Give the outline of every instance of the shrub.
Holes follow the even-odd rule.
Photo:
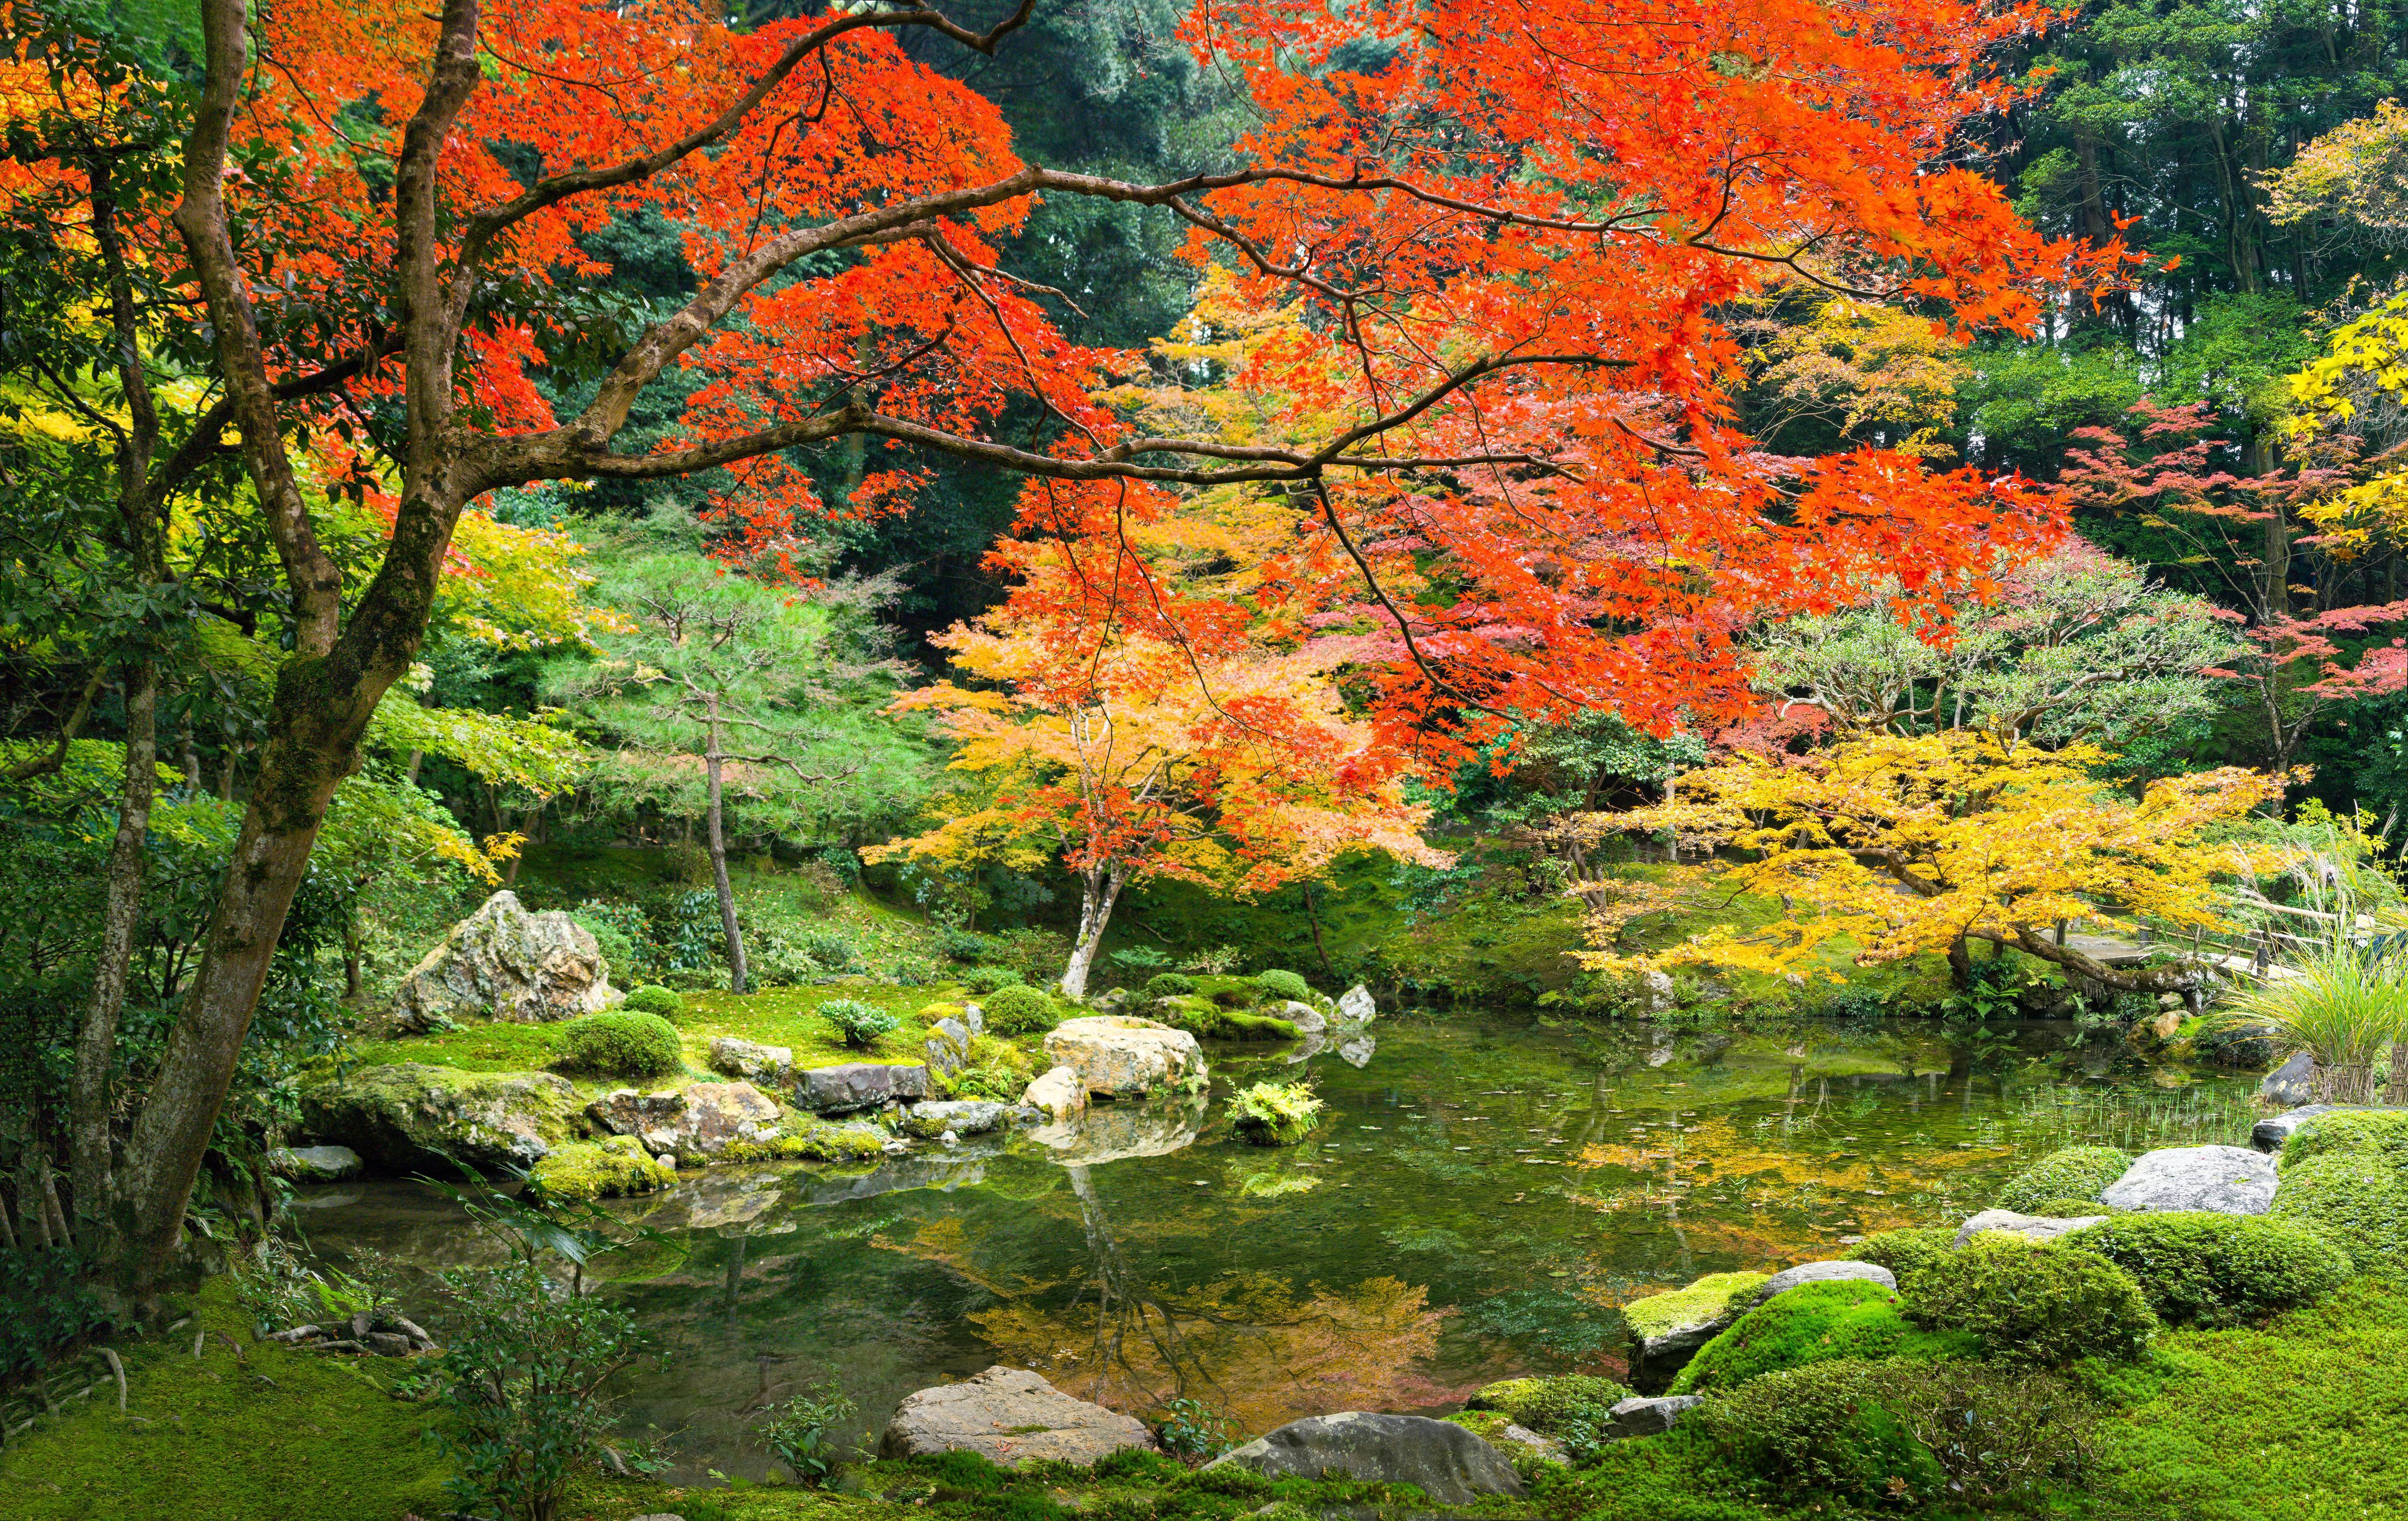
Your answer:
[[[2218,1327],[2260,1323],[2279,1313],[2324,1297],[2350,1274],[2346,1254],[2315,1233],[2278,1220],[2200,1212],[2129,1213],[2061,1238],[2067,1246],[2096,1253],[2130,1272],[2155,1313],[2166,1322]]]
[[[1154,947],[1136,945],[1111,952],[1106,958],[1124,976],[1135,978],[1149,977],[1169,967],[1172,959],[1165,953]]]
[[[2102,1146],[2076,1146],[2057,1151],[2013,1178],[1993,1199],[1995,1207],[2032,1213],[2031,1206],[2044,1200],[2078,1198],[2094,1198],[2129,1168],[2132,1158],[2123,1151]]]
[[[966,963],[975,963],[991,954],[995,944],[988,937],[955,927],[947,927],[939,930],[934,939],[934,948],[938,954],[951,960]]]
[[[89,1284],[88,1264],[76,1253],[66,1250],[27,1252],[0,1246],[0,1382],[45,1368],[53,1350],[64,1346],[108,1323],[108,1316]]]
[[[1792,1499],[1794,1490],[1823,1494],[1858,1504],[1892,1504],[1936,1496],[1945,1483],[1942,1467],[1899,1416],[1884,1406],[1881,1396],[1897,1382],[1890,1364],[1840,1358],[1768,1374],[1698,1408],[1695,1414],[1708,1437],[1767,1491]]]
[[[1005,987],[1024,984],[1025,980],[1021,972],[1013,969],[1001,967],[976,967],[962,978],[962,984],[970,992],[981,995],[993,994]]]
[[[829,1382],[767,1409],[765,1418],[753,1428],[772,1455],[788,1468],[799,1484],[816,1486],[833,1471],[832,1429],[854,1415],[859,1407]]]
[[[1061,1016],[1053,999],[1041,990],[1023,985],[1001,985],[982,1000],[982,1009],[987,1028],[1001,1036],[1039,1035],[1053,1028]]]
[[[1858,1280],[1811,1284],[1788,1290],[1748,1313],[1702,1348],[1676,1378],[1670,1392],[1680,1394],[1733,1388],[1767,1373],[1834,1358],[1929,1360],[1973,1355],[1978,1339],[1963,1331],[1920,1331],[1900,1313],[1896,1294],[1874,1284]]]
[[[2385,1155],[2395,1167],[2408,1167],[2408,1108],[2340,1112],[2317,1117],[2299,1127],[2286,1141],[2280,1159],[2285,1168],[2315,1156],[2341,1152],[2358,1152]]]
[[[1142,989],[1145,995],[1152,998],[1191,995],[1196,992],[1196,983],[1192,977],[1181,972],[1162,972],[1149,979]]]
[[[681,1065],[681,1048],[676,1028],[657,1013],[620,1011],[593,1014],[571,1020],[563,1026],[560,1065],[574,1069],[616,1076],[655,1076],[675,1072]]]
[[[817,1012],[835,1028],[846,1045],[858,1049],[868,1049],[882,1037],[899,1027],[901,1021],[896,1014],[855,999],[840,998],[822,1001]]]
[[[931,985],[939,981],[940,973],[937,964],[925,957],[911,955],[899,956],[888,966],[886,979],[898,985],[917,987]]]
[[[2049,1373],[1991,1367],[1974,1362],[1944,1361],[1918,1365],[1886,1364],[1882,1405],[1896,1414],[1946,1476],[1950,1493],[1981,1501],[2001,1499],[2084,1477],[2100,1418],[2098,1405]]]
[[[2318,1232],[2349,1256],[2357,1271],[2398,1282],[2408,1277],[2408,1170],[2379,1152],[2335,1150],[2286,1166],[2269,1215]]]
[[[1998,1233],[1985,1233],[1956,1252],[1922,1269],[1905,1303],[1905,1317],[1924,1329],[1970,1331],[1978,1339],[1984,1356],[2004,1363],[2056,1367],[2092,1356],[2120,1362],[2141,1354],[2158,1326],[2139,1286],[2125,1270],[2097,1254]]]
[[[1307,1082],[1282,1083],[1257,1082],[1235,1097],[1231,1107],[1239,1135],[1251,1143],[1267,1146],[1293,1144],[1305,1139],[1326,1107]]]
[[[595,1143],[578,1143],[555,1147],[536,1163],[528,1178],[528,1191],[543,1203],[585,1202],[604,1198],[631,1196],[675,1185],[676,1170],[653,1157],[634,1136],[609,1136]]]
[[[1264,992],[1277,997],[1309,1003],[1313,996],[1310,984],[1298,974],[1285,970],[1273,969],[1255,974],[1252,982]]]
[[[623,1007],[623,1012],[653,1014],[673,1021],[682,1011],[682,998],[676,991],[655,983],[638,986],[629,993]]]
[[[1632,1390],[1612,1380],[1591,1375],[1571,1374],[1508,1380],[1484,1387],[1466,1404],[1469,1409],[1502,1412],[1515,1423],[1549,1435],[1557,1435],[1569,1428],[1603,1428],[1613,1405],[1631,1396]]]
[[[1930,1264],[1953,1254],[1956,1230],[1945,1227],[1914,1227],[1877,1232],[1842,1253],[1842,1259],[1868,1262],[1889,1269],[1903,1292],[1911,1292],[1911,1280]]]

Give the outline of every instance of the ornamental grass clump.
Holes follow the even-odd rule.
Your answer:
[[[613,1076],[648,1077],[676,1072],[682,1064],[681,1041],[676,1028],[657,1013],[621,1011],[583,1016],[563,1025],[559,1065],[571,1069]]]
[[[1308,1083],[1259,1082],[1239,1094],[1231,1105],[1238,1134],[1252,1144],[1269,1146],[1293,1144],[1306,1138],[1326,1108]]]
[[[2314,1098],[2326,1103],[2369,1103],[2380,1086],[2392,1103],[2408,1102],[2408,958],[2395,954],[2372,954],[2351,943],[2320,947],[2288,969],[2286,976],[2268,978],[2233,995],[2211,1015],[2213,1028],[2244,1028],[2266,1035],[2283,1054],[2308,1053],[2315,1062]],[[2378,1064],[2388,1050],[2387,1076]]]
[[[2159,1212],[2129,1214],[2084,1228],[2062,1239],[2067,1246],[2098,1254],[2124,1269],[2138,1283],[2153,1312],[2167,1323],[2223,1327],[2261,1324],[2278,1313],[2318,1300],[2349,1276],[2352,1262],[2341,1249],[2313,1231],[2284,1220],[2201,1212]]]

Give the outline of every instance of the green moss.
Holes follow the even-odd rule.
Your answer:
[[[1002,1036],[1039,1035],[1054,1027],[1065,1015],[1048,994],[1033,987],[1008,986],[997,990],[984,998],[981,1006],[988,1028]]]
[[[1296,1040],[1302,1034],[1297,1025],[1283,1017],[1224,1008],[1203,995],[1186,995],[1166,999],[1158,1008],[1162,1021],[1203,1039],[1243,1040]]]
[[[2021,1212],[2035,1216],[2060,1218],[2080,1218],[2098,1215],[2116,1216],[2125,1212],[2098,1200],[2074,1198],[2038,1200]]]
[[[200,1291],[193,1321],[171,1338],[119,1342],[128,1376],[128,1409],[121,1414],[107,1383],[89,1399],[72,1401],[0,1451],[0,1510],[12,1521],[125,1521],[160,1516],[184,1521],[365,1521],[445,1514],[455,1503],[441,1486],[450,1471],[423,1434],[439,1417],[432,1407],[398,1400],[388,1391],[394,1377],[423,1367],[417,1358],[349,1360],[252,1342],[249,1317],[234,1301],[231,1283],[222,1278]],[[208,1331],[201,1358],[191,1356],[193,1336]],[[220,1333],[243,1346],[240,1361]]]
[[[1904,1307],[1907,1318],[1927,1330],[1971,1332],[1978,1338],[1983,1356],[2004,1363],[2059,1368],[2088,1356],[2116,1362],[2139,1356],[2159,1327],[2137,1284],[2124,1270],[2101,1256],[2052,1242],[2033,1242],[2005,1232],[1983,1232],[1962,1249],[1920,1271]]]
[[[629,994],[623,1007],[625,1012],[654,1014],[673,1022],[682,1011],[682,998],[674,990],[656,984],[648,984],[635,988]]]
[[[1902,1290],[1911,1291],[1913,1276],[1954,1252],[1956,1230],[1945,1227],[1911,1227],[1875,1233],[1841,1254],[1843,1260],[1864,1261],[1889,1269]]]
[[[2385,1152],[2366,1151],[2328,1151],[2286,1165],[2269,1216],[2315,1230],[2349,1255],[2357,1272],[2408,1282],[2408,1171]]]
[[[1310,1002],[1313,996],[1312,989],[1303,977],[1292,971],[1277,969],[1258,973],[1254,979],[1254,983],[1267,994],[1284,1000]]]
[[[1770,1275],[1756,1272],[1727,1272],[1708,1275],[1683,1288],[1633,1300],[1620,1307],[1621,1317],[1634,1341],[1661,1336],[1679,1327],[1711,1322],[1727,1312],[1735,1301],[1740,1300],[1766,1282]]]
[[[654,1077],[676,1071],[682,1064],[682,1049],[677,1028],[657,1013],[619,1012],[592,1014],[567,1022],[562,1030],[560,1065],[571,1070],[611,1077]]]
[[[2298,1127],[2286,1141],[2279,1162],[2286,1168],[2315,1156],[2342,1152],[2377,1154],[2386,1156],[2395,1167],[2408,1167],[2408,1108],[2341,1112],[2317,1117]]]
[[[2168,1322],[2213,1326],[2260,1323],[2278,1313],[2315,1301],[2333,1290],[2352,1270],[2349,1256],[2313,1230],[2282,1220],[2198,1212],[2163,1212],[2130,1214],[2062,1237],[2065,1245],[2099,1254],[2130,1272],[2156,1313]]]
[[[877,1160],[885,1154],[883,1137],[866,1126],[836,1125],[813,1121],[791,1126],[765,1142],[733,1141],[719,1153],[718,1160],[724,1163],[773,1160],[805,1160],[842,1163],[858,1163]]]
[[[2071,1198],[2094,1198],[2130,1168],[2132,1158],[2124,1152],[2105,1146],[2076,1146],[2057,1151],[2013,1178],[1993,1199],[1995,1207],[2030,1213],[2041,1201]]]
[[[1832,1358],[1899,1359],[1920,1362],[1975,1354],[1979,1340],[1969,1333],[1920,1330],[1899,1313],[1898,1294],[1862,1280],[1807,1284],[1777,1296],[1740,1318],[1697,1354],[1672,1383],[1670,1393],[1684,1394],[1733,1388],[1764,1374]]]
[[[1613,1405],[1631,1396],[1631,1389],[1611,1379],[1591,1375],[1573,1374],[1508,1380],[1484,1386],[1468,1403],[1469,1410],[1497,1412],[1516,1423],[1549,1435],[1590,1435],[1602,1427]]]
[[[583,1201],[641,1194],[675,1185],[677,1171],[651,1155],[635,1136],[609,1136],[597,1142],[574,1144],[558,1148],[534,1165],[527,1186],[539,1198],[548,1202]]]

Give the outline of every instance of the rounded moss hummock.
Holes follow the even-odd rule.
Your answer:
[[[2284,1143],[2279,1161],[2285,1169],[2319,1155],[2340,1153],[2383,1154],[2398,1168],[2408,1168],[2408,1108],[2340,1111],[2315,1117],[2293,1131]]]
[[[1593,1375],[1569,1374],[1508,1380],[1487,1385],[1477,1392],[1467,1404],[1468,1410],[1501,1413],[1515,1423],[1544,1434],[1560,1436],[1582,1426],[1602,1430],[1613,1405],[1632,1396],[1632,1390],[1615,1381]]]
[[[2126,1270],[2100,1256],[2050,1241],[2035,1242],[2002,1232],[1983,1232],[1964,1247],[1919,1271],[1903,1308],[1907,1319],[1927,1330],[1969,1331],[1978,1338],[1983,1356],[2001,1363],[2057,1368],[2093,1356],[2111,1361],[2130,1360],[2144,1349],[2159,1326],[2139,1286]]]
[[[556,1149],[538,1162],[528,1176],[527,1188],[538,1200],[548,1203],[591,1201],[598,1198],[636,1195],[675,1185],[677,1170],[652,1155],[635,1136],[610,1136],[591,1143],[577,1143]]]
[[[1310,1003],[1313,997],[1312,988],[1302,976],[1290,970],[1274,969],[1256,974],[1253,979],[1254,984],[1264,992],[1279,998]]]
[[[629,992],[622,1008],[623,1012],[653,1014],[674,1021],[683,1009],[681,996],[670,988],[654,983],[638,986]]]
[[[562,1028],[561,1055],[556,1065],[571,1069],[617,1076],[657,1076],[677,1071],[682,1064],[681,1047],[677,1029],[659,1014],[622,1011],[585,1016],[566,1023]]]
[[[2205,1212],[2152,1212],[2117,1217],[2061,1238],[2064,1245],[2099,1254],[2130,1272],[2155,1313],[2164,1321],[2215,1327],[2259,1324],[2278,1313],[2322,1299],[2351,1273],[2348,1255],[2311,1229],[2283,1220]]]
[[[1911,1291],[1913,1277],[1929,1265],[1949,1256],[1955,1249],[1956,1230],[1946,1227],[1907,1227],[1874,1233],[1842,1254],[1842,1260],[1869,1262],[1890,1270],[1901,1291]]]
[[[1021,984],[1001,986],[982,999],[982,1010],[986,1027],[1002,1036],[1039,1035],[1054,1028],[1063,1017],[1052,998],[1040,989]]]
[[[2408,1169],[2395,1156],[2377,1150],[2328,1151],[2286,1165],[2268,1218],[2314,1229],[2349,1256],[2358,1272],[2397,1283],[2408,1280]]]
[[[1899,1295],[1868,1280],[1845,1280],[1806,1284],[1778,1295],[1745,1314],[1700,1350],[1674,1380],[1670,1392],[1677,1395],[1732,1388],[1770,1372],[1835,1358],[1899,1359],[1920,1362],[1973,1356],[1979,1347],[1978,1338],[1965,1331],[1919,1330],[1899,1311]]]
[[[1993,1199],[1993,1207],[2030,1214],[2042,1201],[2070,1198],[2095,1198],[2130,1168],[2133,1158],[2127,1153],[2106,1146],[2078,1146],[2057,1150],[2012,1179]]]

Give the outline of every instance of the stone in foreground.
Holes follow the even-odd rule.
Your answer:
[[[898,1066],[870,1063],[853,1063],[809,1069],[798,1074],[795,1098],[796,1107],[817,1113],[838,1113],[882,1107],[890,1102],[924,1098],[928,1092],[928,1069],[924,1066]]]
[[[2101,1201],[2115,1209],[2128,1211],[2205,1211],[2231,1214],[2263,1214],[2271,1207],[2278,1179],[2272,1158],[2244,1147],[2210,1145],[2157,1150],[2142,1155],[2123,1176],[2102,1192]]]
[[[1012,1467],[1034,1458],[1086,1465],[1125,1448],[1156,1449],[1153,1434],[1138,1420],[1064,1394],[1034,1371],[995,1366],[962,1383],[919,1391],[904,1399],[881,1440],[880,1456],[892,1459],[961,1450],[975,1451],[1000,1466]]]
[[[1779,1294],[1808,1284],[1841,1281],[1868,1281],[1894,1293],[1897,1288],[1895,1277],[1889,1269],[1870,1262],[1831,1260],[1804,1263],[1775,1273],[1757,1288],[1746,1303],[1749,1310],[1758,1306]]]
[[[403,980],[391,1008],[391,1021],[399,1032],[419,1032],[449,1023],[489,1019],[516,1023],[553,1022],[606,1010],[624,1000],[607,981],[608,966],[593,935],[558,911],[531,915],[509,890],[495,893]]]
[[[1458,1424],[1417,1416],[1350,1412],[1295,1421],[1234,1450],[1206,1467],[1241,1467],[1268,1477],[1352,1478],[1362,1481],[1413,1485],[1439,1504],[1462,1505],[1490,1495],[1522,1496],[1525,1488],[1508,1459],[1488,1442]]]
[[[2257,1151],[2271,1155],[2279,1154],[2292,1134],[2310,1122],[2329,1113],[2339,1112],[2362,1106],[2322,1104],[2306,1104],[2258,1121],[2251,1133],[2251,1145]]]
[[[1670,1432],[1691,1410],[1704,1402],[1701,1396],[1632,1397],[1612,1406],[1604,1435],[1612,1441],[1659,1435]]]
[[[363,1159],[356,1151],[341,1145],[320,1145],[301,1148],[276,1148],[268,1154],[267,1161],[271,1172],[296,1182],[310,1183],[328,1183],[343,1181],[358,1175],[364,1169]]]
[[[1080,1017],[1063,1022],[1044,1037],[1043,1049],[1052,1062],[1073,1069],[1089,1093],[1114,1098],[1132,1097],[1179,1083],[1192,1073],[1199,1076],[1206,1070],[1199,1044],[1192,1034],[1149,1019],[1122,1015]]]
[[[1953,1245],[1962,1249],[1975,1235],[1987,1231],[2002,1231],[2017,1235],[2033,1241],[2049,1241],[2110,1218],[2105,1214],[2068,1217],[2028,1215],[2003,1209],[1993,1209],[1979,1212],[1966,1221],[1956,1236]]]

